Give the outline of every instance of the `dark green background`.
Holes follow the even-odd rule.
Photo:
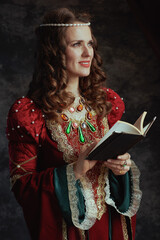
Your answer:
[[[160,168],[159,144],[160,130],[159,126],[160,84],[160,74],[159,61],[148,40],[137,23],[128,3],[126,0],[87,0],[72,0],[68,1],[62,0],[57,1],[51,0],[1,0],[0,5],[0,21],[1,25],[0,32],[0,133],[0,238],[3,240],[30,240],[29,235],[24,221],[22,212],[13,195],[9,188],[9,179],[7,143],[5,134],[6,118],[9,108],[14,101],[19,97],[25,94],[32,77],[34,58],[35,41],[34,28],[39,23],[41,18],[46,10],[59,7],[70,7],[90,12],[94,17],[92,23],[92,27],[99,43],[99,51],[103,59],[103,65],[108,77],[107,82],[108,86],[118,92],[124,99],[126,106],[126,112],[123,119],[133,123],[144,110],[148,110],[147,121],[157,114],[158,118],[145,140],[132,149],[131,154],[141,171],[141,188],[143,192],[142,202],[138,213],[137,220],[136,240],[160,240],[160,192],[159,188]]]

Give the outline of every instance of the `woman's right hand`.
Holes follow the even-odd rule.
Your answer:
[[[78,179],[84,175],[84,174],[92,168],[94,167],[97,162],[97,160],[87,160],[86,158],[89,154],[91,150],[95,147],[98,142],[98,140],[96,140],[91,144],[86,144],[82,146],[79,156],[78,160],[74,163],[74,171],[76,179]]]

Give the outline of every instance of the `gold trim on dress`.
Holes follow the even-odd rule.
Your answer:
[[[67,233],[67,225],[64,219],[62,219],[62,240],[68,240]]]
[[[97,219],[100,220],[102,216],[106,211],[107,209],[105,201],[105,190],[104,192],[105,183],[104,176],[107,170],[107,168],[102,165],[100,170],[100,174],[98,178],[98,184],[97,193],[98,197],[97,202],[97,207],[98,211],[97,215]]]
[[[80,229],[79,228],[80,238],[81,240],[85,240],[86,238],[85,231]]]
[[[129,239],[128,236],[127,225],[126,221],[125,216],[121,215],[121,219],[122,229],[124,240],[128,240]]]
[[[22,170],[27,173],[27,171],[22,167],[20,166],[27,163],[30,161],[35,159],[36,157],[37,159],[37,155],[36,155],[31,158],[25,161],[17,163],[18,162],[16,162],[11,159],[10,160],[16,167],[12,169],[11,173],[10,174],[10,175],[14,174],[12,173],[17,170],[17,168]]]
[[[77,159],[75,155],[74,154],[74,150],[72,146],[68,143],[68,140],[66,134],[63,132],[62,127],[62,126],[54,121],[47,120],[46,123],[47,128],[51,131],[51,135],[53,140],[57,142],[57,146],[59,151],[63,152],[63,158],[65,162],[70,163],[75,162]]]
[[[14,185],[18,179],[29,174],[32,174],[32,172],[27,172],[27,173],[22,175],[18,174],[13,175],[10,179],[10,188],[12,189]]]

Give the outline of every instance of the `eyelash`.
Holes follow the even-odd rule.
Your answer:
[[[79,46],[81,43],[82,42],[77,42],[75,43],[71,46],[75,47]],[[93,47],[93,42],[91,40],[88,44],[92,47]]]

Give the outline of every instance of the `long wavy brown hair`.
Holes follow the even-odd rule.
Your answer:
[[[65,65],[65,51],[66,47],[65,34],[67,27],[40,26],[36,28],[37,41],[36,62],[35,69],[32,80],[30,84],[29,89],[27,96],[34,100],[34,101],[42,110],[47,117],[54,120],[59,121],[59,112],[60,112],[74,102],[74,97],[70,93],[66,92],[66,89],[68,82],[67,74]],[[106,101],[106,94],[102,87],[106,80],[106,76],[102,69],[101,70],[102,61],[97,51],[97,42],[92,32],[94,56],[93,58],[89,76],[84,77],[80,77],[79,82],[79,90],[81,95],[83,96],[87,103],[89,105],[97,112],[98,116],[103,117],[110,111],[111,107],[110,103]],[[69,23],[80,22],[85,23],[89,22],[91,18],[89,14],[83,13],[76,13],[66,8],[62,8],[50,11],[45,15],[43,19],[43,23]]]

